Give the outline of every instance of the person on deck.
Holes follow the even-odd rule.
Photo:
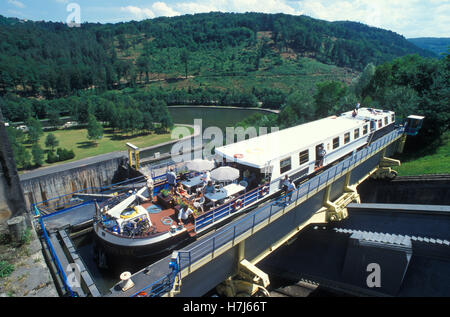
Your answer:
[[[287,203],[288,204],[290,204],[292,200],[292,196],[293,192],[296,188],[296,187],[293,181],[291,180],[289,180],[289,183],[287,191],[288,192],[289,200]]]
[[[215,187],[213,183],[211,182],[213,181],[209,181],[206,186],[204,190],[205,192],[205,194],[210,193],[215,193]]]
[[[325,147],[324,149],[324,144],[322,144],[318,147],[317,152],[317,162],[316,167],[319,168],[323,166],[323,161],[326,154]]]
[[[152,201],[153,200],[154,186],[154,182],[152,177],[150,176],[152,175],[147,175],[146,178],[147,187],[148,191],[148,201]]]
[[[287,191],[289,184],[290,184],[288,175],[285,175],[285,177],[281,184],[282,185],[282,189],[284,192],[288,192]]]
[[[190,197],[186,190],[184,188],[180,181],[179,181],[175,190],[175,194],[183,198],[189,199]]]
[[[187,206],[183,208],[179,211],[178,218],[178,224],[181,225],[184,223],[185,224],[187,224],[189,220],[189,216],[190,218],[193,214],[193,211]]]
[[[173,167],[171,167],[169,171],[169,173],[167,173],[167,179],[170,192],[173,193],[176,185],[176,181],[177,177],[174,171]]]

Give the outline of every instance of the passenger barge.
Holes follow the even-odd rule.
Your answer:
[[[234,180],[218,181],[214,184],[214,192],[206,192],[204,182],[209,180],[209,174],[202,175],[201,171],[186,170],[182,172],[178,171],[177,179],[182,185],[181,193],[168,190],[167,174],[163,177],[154,180],[154,186],[150,193],[148,187],[144,185],[139,189],[115,196],[98,205],[93,227],[96,239],[96,258],[100,267],[107,267],[109,263],[118,261],[131,263],[153,257],[180,247],[192,241],[215,227],[226,224],[233,218],[273,198],[282,192],[288,179],[297,184],[305,179],[365,146],[380,135],[393,128],[395,120],[395,112],[383,110],[363,108],[341,114],[329,117],[221,147],[215,150],[215,166],[211,171],[211,175],[225,166],[238,172]],[[186,222],[180,222],[179,215],[187,211],[193,215]],[[204,197],[199,200],[195,197]],[[204,193],[197,196],[198,192]]]

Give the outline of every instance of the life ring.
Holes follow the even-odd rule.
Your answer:
[[[261,188],[260,192],[260,196],[263,196],[269,192],[269,188],[266,186],[265,186]]]
[[[238,158],[239,159],[244,157],[244,155],[242,154],[234,154],[234,158]]]
[[[243,200],[239,199],[237,200],[236,200],[234,204],[234,208],[235,210],[239,210],[242,206],[242,201]]]
[[[133,217],[137,215],[138,213],[136,209],[132,209],[134,210],[126,210],[121,213],[120,217],[123,219],[128,219]]]

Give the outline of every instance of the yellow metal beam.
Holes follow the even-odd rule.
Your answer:
[[[140,156],[139,158],[140,153],[138,149],[137,151],[136,149],[135,154],[136,170],[139,170],[140,166]]]

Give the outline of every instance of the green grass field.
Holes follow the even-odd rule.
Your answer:
[[[53,133],[59,142],[58,147],[74,150],[75,158],[66,161],[50,164],[45,162],[42,166],[47,166],[75,161],[85,158],[117,151],[124,151],[127,149],[125,144],[129,142],[141,148],[147,147],[167,142],[171,140],[171,133],[161,134],[152,134],[137,136],[129,136],[116,133],[113,133],[111,129],[106,128],[102,139],[95,144],[87,139],[87,129],[78,129],[58,130],[44,133],[44,135],[40,138],[39,143],[44,150],[45,148],[45,139],[49,133]],[[193,134],[193,128],[188,126],[189,131]],[[45,160],[47,159],[47,155],[45,155]]]
[[[443,135],[443,144],[437,149],[435,153],[425,156],[418,158],[403,161],[400,167],[393,168],[397,171],[399,176],[408,176],[428,174],[450,174],[450,131]]]

